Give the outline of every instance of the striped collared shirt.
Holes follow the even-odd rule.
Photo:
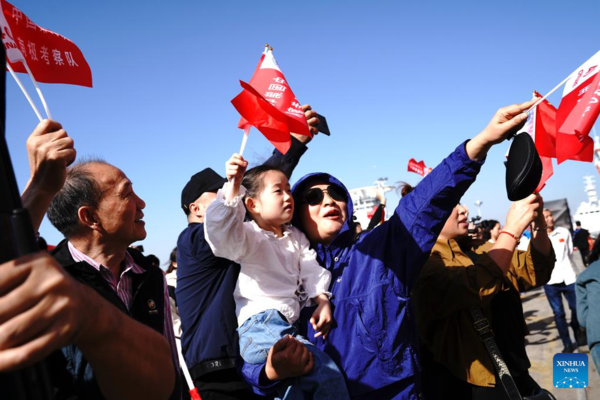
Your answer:
[[[142,274],[146,272],[142,267],[138,266],[128,252],[125,252],[124,267],[119,279],[116,278],[110,269],[99,263],[74,247],[69,240],[68,248],[73,259],[77,262],[85,262],[98,270],[105,281],[109,283],[112,288],[123,302],[129,311],[133,299],[132,288],[132,274]],[[169,298],[167,285],[163,273],[164,303],[164,317],[163,334],[170,345],[173,361],[178,372],[179,366],[178,356],[173,329]]]

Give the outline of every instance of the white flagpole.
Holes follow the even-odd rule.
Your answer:
[[[239,152],[240,156],[243,156],[243,154],[247,141],[251,127],[251,125],[247,124],[244,128],[244,134]],[[235,182],[235,178],[231,180],[231,184],[226,197],[228,202],[230,202],[233,198],[232,194],[233,190],[233,185]]]
[[[537,101],[537,102],[528,109],[525,113],[529,113],[543,101],[552,94],[563,85],[568,81],[572,74],[571,74],[566,78],[548,93]]]
[[[250,128],[251,130],[251,125],[247,124],[244,128],[244,134],[240,149],[239,153],[241,157],[242,156],[245,149],[246,144],[248,139]]]
[[[20,80],[17,76],[12,68],[8,62],[6,64],[7,68],[13,77],[32,107],[40,122],[43,120],[43,119],[39,111],[25,88]]]
[[[27,72],[31,79],[33,84],[35,87],[39,97],[44,107],[46,113],[48,117],[48,119],[52,119],[52,117],[47,104],[41,90],[38,85],[36,80],[35,79],[33,74],[28,66],[27,62],[22,62],[22,63],[27,71]]]

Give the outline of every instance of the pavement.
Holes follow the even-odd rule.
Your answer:
[[[579,347],[579,352],[588,354],[589,366],[589,386],[585,389],[556,389],[553,384],[553,358],[555,354],[560,352],[564,347],[559,337],[555,324],[553,314],[542,287],[522,295],[522,299],[525,318],[531,334],[526,337],[527,341],[526,349],[532,366],[529,371],[531,375],[543,388],[548,390],[559,400],[600,400],[600,377],[589,354],[588,346]],[[579,270],[583,270],[583,266],[576,252],[576,263]],[[567,315],[567,321],[570,321],[570,310],[563,298],[564,305]],[[573,331],[569,329],[572,336]]]

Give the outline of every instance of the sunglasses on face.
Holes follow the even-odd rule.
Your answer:
[[[324,198],[324,192],[326,192],[330,198],[336,201],[341,201],[346,202],[347,198],[346,193],[340,188],[334,185],[328,185],[325,189],[317,188],[312,188],[306,191],[304,195],[304,202],[312,206],[320,204]]]

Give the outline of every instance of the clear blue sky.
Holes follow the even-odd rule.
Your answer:
[[[65,85],[41,85],[54,118],[61,122],[75,141],[79,156],[98,155],[122,169],[132,179],[136,191],[146,202],[145,217],[148,236],[142,245],[165,262],[187,220],[179,207],[180,191],[192,174],[208,166],[223,174],[225,160],[239,149],[242,133],[236,126],[239,116],[229,101],[240,91],[238,79],[249,80],[266,41],[274,47],[274,54],[297,97],[327,117],[333,136],[316,136],[291,181],[309,172],[326,171],[340,178],[349,188],[369,185],[379,177],[416,184],[421,177],[405,170],[409,158],[423,159],[428,166],[435,166],[460,143],[482,131],[498,107],[529,99],[533,89],[546,93],[599,49],[597,29],[600,1],[586,0],[575,3],[552,1],[453,2],[439,1],[309,1],[299,2],[263,1],[101,1],[93,2],[12,0],[14,4],[39,25],[68,37],[78,45],[92,68],[94,89]],[[462,201],[474,211],[474,200],[483,200],[483,216],[503,220],[510,204],[506,197],[503,162],[508,142],[493,148],[480,176]],[[7,76],[7,138],[21,190],[29,177],[24,141],[38,121],[15,83]],[[558,167],[542,194],[548,200],[567,198],[573,213],[585,196],[582,176],[596,174],[593,164],[568,161]],[[255,164],[267,158],[273,148],[253,129],[244,155]],[[45,220],[40,233],[54,245],[62,236]],[[561,98],[559,91],[549,99],[557,106]],[[26,77],[21,76],[33,96],[34,92]],[[387,199],[397,203],[396,195]]]

